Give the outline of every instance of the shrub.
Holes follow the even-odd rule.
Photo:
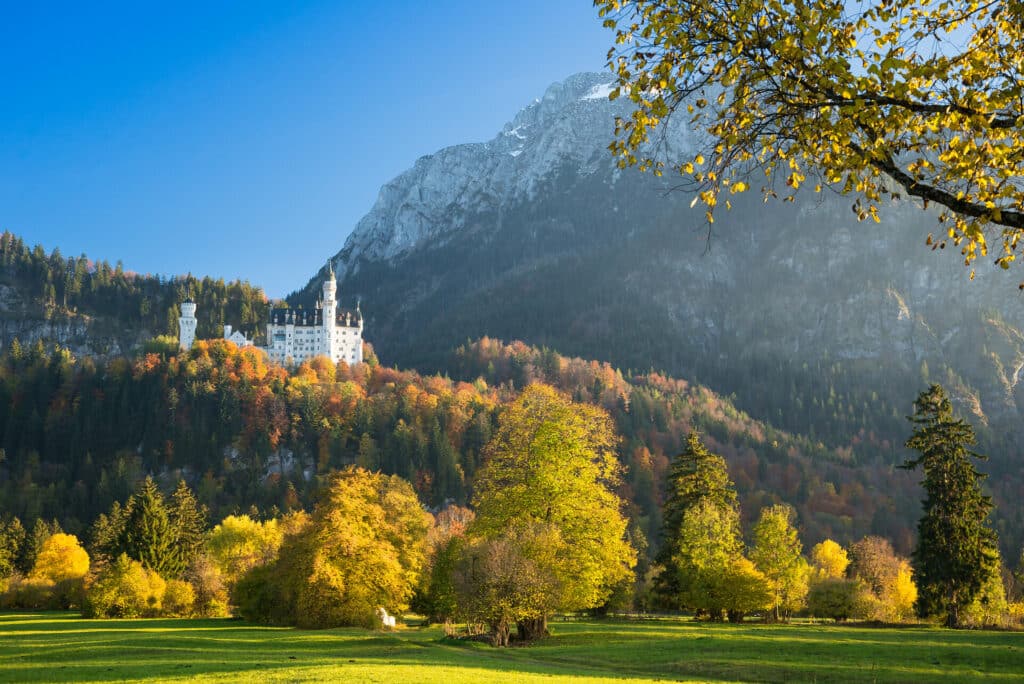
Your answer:
[[[138,562],[122,554],[117,560],[103,568],[92,577],[86,586],[83,613],[84,617],[110,617],[131,618],[156,615],[160,612],[167,583],[156,573],[147,570]]]
[[[864,610],[862,605],[868,593],[866,586],[859,581],[833,578],[829,578],[813,583],[810,588],[807,598],[807,611],[811,616],[829,618],[839,621],[844,621],[852,617],[860,617],[860,613]]]
[[[190,567],[186,572],[186,578],[193,588],[195,595],[193,613],[202,617],[223,617],[229,614],[228,608],[229,594],[222,574],[216,564],[206,555],[200,555],[195,559]]]
[[[195,591],[191,584],[185,581],[172,579],[167,581],[163,599],[163,615],[178,617],[188,617],[192,615],[195,603]]]
[[[43,610],[57,608],[54,601],[55,583],[47,578],[15,576],[9,581],[7,590],[0,599],[0,608],[7,610]]]
[[[288,580],[281,577],[281,570],[278,563],[268,566],[258,566],[251,569],[239,579],[231,591],[231,603],[235,606],[237,614],[248,621],[269,624],[294,624],[296,619],[290,603],[282,594],[282,588]]]

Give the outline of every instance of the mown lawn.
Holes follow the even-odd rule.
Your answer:
[[[671,680],[692,681],[941,682],[1024,681],[1024,634],[923,629],[878,629],[831,626],[754,626],[709,625],[682,621],[553,623],[554,638],[527,648],[493,649],[483,644],[445,641],[439,628],[408,628],[389,635],[354,629],[310,631],[255,626],[232,620],[148,620],[88,621],[71,614],[0,614],[0,681],[69,681],[178,680],[400,682],[615,682]]]

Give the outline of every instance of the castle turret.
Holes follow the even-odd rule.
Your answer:
[[[195,340],[197,320],[195,315],[197,306],[192,300],[187,300],[181,304],[181,315],[179,318],[179,346],[181,350],[189,350]]]
[[[332,332],[335,326],[337,306],[336,295],[337,286],[332,264],[329,260],[328,265],[328,277],[324,282],[322,288],[323,293],[322,314],[323,324],[326,335],[325,343],[329,350],[332,344],[333,336]]]

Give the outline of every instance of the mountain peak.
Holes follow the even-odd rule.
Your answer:
[[[582,72],[550,85],[543,94],[521,109],[489,142],[454,145],[418,159],[412,167],[384,185],[373,208],[356,226],[337,258],[344,273],[358,269],[360,259],[392,259],[422,244],[437,244],[464,227],[467,215],[490,211],[508,202],[531,197],[540,181],[568,162],[584,175],[614,164],[606,149],[614,130],[615,117],[629,111],[629,102],[607,100],[613,76],[594,72]]]

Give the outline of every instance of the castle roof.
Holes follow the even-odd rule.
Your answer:
[[[323,326],[323,308],[317,307],[313,309],[295,309],[283,308],[270,310],[269,323],[276,325],[292,324],[301,327],[305,326],[314,327]],[[336,325],[361,325],[362,318],[359,310],[338,309],[336,316]]]

